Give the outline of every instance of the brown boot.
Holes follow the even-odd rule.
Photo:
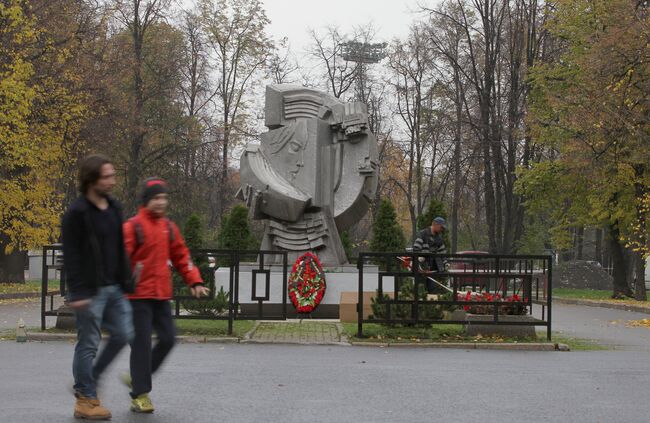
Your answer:
[[[112,416],[109,410],[101,405],[99,400],[80,396],[77,399],[74,410],[74,417],[79,419],[100,420],[110,420]]]

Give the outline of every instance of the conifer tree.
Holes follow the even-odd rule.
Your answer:
[[[242,250],[253,249],[257,249],[259,244],[253,235],[251,231],[247,208],[242,205],[236,205],[230,212],[223,217],[218,236],[218,242],[219,248],[226,249]]]
[[[398,224],[396,218],[396,214],[392,203],[387,200],[382,200],[379,207],[373,227],[373,236],[370,245],[371,252],[394,252],[403,250],[405,246],[405,238],[402,229]]]
[[[191,251],[203,248],[204,241],[203,237],[201,220],[196,214],[192,214],[187,220],[185,224],[184,232],[184,236],[185,240],[187,246]]]
[[[436,217],[442,217],[447,219],[447,212],[444,204],[440,201],[432,197],[424,213],[418,216],[417,223],[418,229],[421,229],[430,226],[432,221]]]

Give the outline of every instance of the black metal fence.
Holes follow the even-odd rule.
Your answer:
[[[41,266],[42,272],[41,301],[41,330],[45,330],[46,326],[46,316],[57,316],[61,315],[68,316],[74,315],[68,312],[62,312],[54,308],[54,297],[59,295],[64,297],[66,295],[65,276],[62,264],[63,252],[61,244],[56,244],[52,245],[44,245],[42,251],[42,262]],[[49,275],[53,270],[58,276],[58,291],[49,291]],[[49,308],[48,305],[48,296],[49,298]]]
[[[228,320],[228,334],[232,334],[232,327],[234,320],[287,320],[287,263],[288,257],[286,252],[267,250],[240,250],[204,249],[192,252],[193,261],[199,264],[205,283],[210,289],[210,297],[197,299],[189,295],[183,295],[179,286],[175,287],[175,294],[173,299],[175,306],[174,317],[178,319],[195,319]],[[227,299],[227,310],[221,313],[203,314],[195,310],[202,308],[199,303],[209,303],[215,301],[215,297],[218,293],[217,286],[226,286],[221,279],[227,277],[228,282]],[[277,256],[281,257],[282,264],[278,264],[282,291],[280,307],[275,309],[263,306],[271,301],[272,286],[271,282],[272,270],[273,265],[268,264],[271,260],[275,260]],[[250,298],[242,298],[242,280],[243,275],[250,275]],[[263,283],[263,290],[260,294],[259,283]]]
[[[468,254],[383,253],[360,253],[357,266],[359,274],[358,319],[358,336],[363,336],[363,323],[402,324],[412,325],[423,324],[460,324],[545,326],[547,330],[547,340],[551,339],[552,256]],[[379,315],[364,319],[363,313],[363,291],[369,287],[368,278],[364,279],[364,267],[379,266],[376,294],[374,298],[374,311],[380,311]],[[466,319],[451,319],[453,308],[488,315],[492,318],[473,322]],[[541,307],[541,317],[533,317],[533,305]],[[508,314],[528,315],[525,319],[503,318]]]
[[[264,250],[231,250],[205,249],[193,252],[192,256],[200,270],[206,284],[210,289],[210,296],[198,299],[188,295],[182,284],[174,283],[174,317],[178,319],[228,320],[228,334],[232,334],[233,320],[285,320],[287,316],[287,252]],[[45,245],[43,251],[41,301],[41,329],[46,330],[46,316],[72,316],[73,313],[54,309],[54,296],[59,295],[59,291],[49,291],[49,281],[48,275],[53,269],[59,273],[58,282],[61,297],[66,295],[65,276],[63,265],[62,245]],[[273,285],[281,285],[282,292],[279,307],[271,308],[263,306],[271,300],[271,290]],[[276,263],[279,256],[281,262],[275,270],[281,279],[281,284],[271,284],[272,269],[271,260]],[[250,291],[250,298],[243,298],[240,294],[243,287],[242,276],[250,275],[251,286],[246,288],[246,292]],[[228,288],[223,290],[226,296],[224,310],[219,304],[215,304],[218,295],[217,286]],[[228,278],[225,284],[222,278]]]

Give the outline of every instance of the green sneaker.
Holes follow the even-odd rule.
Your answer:
[[[154,408],[147,393],[139,395],[136,399],[132,399],[131,406],[131,411],[138,413],[153,413]]]
[[[131,376],[127,373],[124,373],[120,375],[120,381],[127,387],[131,390],[133,389]]]

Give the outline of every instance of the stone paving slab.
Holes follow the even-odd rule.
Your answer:
[[[266,322],[262,321],[257,324],[248,340],[255,342],[282,343],[313,344],[329,344],[341,342],[341,334],[337,324],[333,322],[288,321],[282,322]]]

